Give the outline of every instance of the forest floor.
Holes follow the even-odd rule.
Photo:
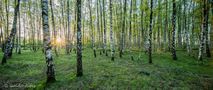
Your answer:
[[[115,61],[111,61],[109,56],[97,54],[97,58],[93,58],[93,54],[91,49],[84,49],[83,52],[83,71],[84,75],[81,77],[76,77],[76,55],[73,51],[70,55],[62,54],[58,57],[54,56],[56,79],[58,80],[54,83],[48,84],[45,83],[46,79],[46,62],[42,53],[40,49],[38,52],[33,52],[28,50],[22,51],[22,54],[20,55],[14,53],[12,58],[7,61],[9,62],[5,65],[0,65],[0,89],[11,88],[24,89],[22,88],[37,89],[43,89],[52,90],[59,89],[57,90],[74,89],[81,89],[85,90],[90,89],[113,90],[124,90],[129,89],[134,90],[145,89],[143,90],[156,89],[163,89],[169,90],[174,89],[181,90],[179,89],[190,90],[213,90],[213,60],[209,60],[205,59],[202,63],[193,58],[187,55],[186,52],[180,51],[177,52],[178,60],[176,61],[172,60],[170,53],[153,53],[153,64],[148,64],[147,55],[143,52],[132,51],[125,52],[123,58],[116,57]],[[0,53],[0,58],[2,58],[3,52]],[[130,60],[133,55],[135,60]],[[118,53],[115,54],[118,56]],[[108,52],[109,55],[111,54]]]

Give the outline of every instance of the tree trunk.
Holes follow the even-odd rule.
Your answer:
[[[82,46],[81,37],[82,39],[81,32],[81,0],[77,0],[77,77],[79,77],[83,75],[82,60]]]
[[[129,46],[131,49],[131,44],[132,40],[131,42],[132,38],[132,3],[133,5],[132,1],[133,0],[131,0],[130,9],[129,23]]]
[[[21,54],[21,13],[19,11],[19,27],[18,40],[18,44],[19,42],[18,47],[18,54]]]
[[[161,5],[161,0],[159,0],[158,3],[158,9],[159,7],[158,12],[158,22],[157,20],[158,26],[157,39],[158,45],[158,49],[161,49],[161,43],[160,39],[162,38],[160,38],[161,26],[161,16],[160,18],[161,12],[160,13],[161,9],[161,7],[160,3]]]
[[[69,0],[67,0],[67,23],[68,21],[67,26],[67,31],[65,31],[66,33],[65,37],[66,35],[66,53],[69,54],[70,54],[70,11],[69,7],[70,9]]]
[[[210,8],[208,3],[210,2],[207,0],[206,3],[207,4],[205,8],[205,10],[206,14],[204,15],[205,21],[206,26],[205,24],[206,28],[205,29],[205,41],[206,49],[206,53],[207,57],[211,58],[209,57],[211,57],[210,46],[209,32],[209,24],[208,26],[209,22],[208,24],[209,19],[208,21],[209,17],[209,8]]]
[[[8,7],[10,7],[9,3],[10,5],[10,0],[6,0],[6,6],[5,4],[6,14],[7,21],[6,25],[7,23],[6,27],[7,25],[6,30],[6,35],[5,39],[8,37],[9,33],[9,14],[10,8]]]
[[[14,15],[13,26],[10,34],[6,41],[6,47],[4,51],[3,59],[2,60],[2,64],[5,64],[6,63],[10,53],[11,54],[13,53],[11,51],[13,47],[12,46],[12,41],[15,37],[17,30],[16,26],[17,24],[17,18],[19,10],[20,0],[18,0],[18,4],[16,6],[14,11]]]
[[[186,9],[187,11],[186,7],[187,5],[186,6],[186,1],[185,0],[183,1],[184,3],[184,27],[185,35],[186,41],[185,39],[187,48],[188,55],[190,55],[190,50],[191,52],[190,47],[190,40],[189,37],[190,39],[189,34],[189,28],[188,28],[187,27],[187,20]],[[189,21],[188,20],[188,22],[189,22]],[[189,24],[188,26],[189,27]]]
[[[144,40],[145,37],[144,34],[144,9],[142,9],[142,7],[144,4],[143,5],[143,0],[141,0],[141,5],[140,3],[141,11],[141,34],[142,40],[141,44],[144,45],[145,38]]]
[[[104,1],[102,0],[98,0],[99,6],[99,8],[100,12],[99,10],[100,18],[100,32],[101,36],[100,34],[101,39],[101,43],[102,45],[101,46],[103,54],[104,52],[105,54],[105,49],[106,51],[104,44],[105,44],[104,41],[104,36],[103,23],[103,10],[101,9],[103,9],[101,1]],[[105,55],[107,55],[106,53]]]
[[[115,51],[114,46],[114,41],[112,27],[112,0],[110,0],[110,39],[111,53],[111,60],[114,61],[115,55],[114,56]],[[125,4],[126,4],[126,0],[125,0]]]
[[[182,46],[182,32],[181,34],[182,30],[182,21],[181,23],[182,19],[182,13],[178,13],[177,17],[178,23],[178,32],[177,30],[178,34],[178,47],[181,48]],[[178,4],[178,12],[181,12],[182,10],[182,3]]]
[[[24,34],[24,38],[23,42],[24,44],[23,48],[25,51],[26,43],[26,29],[25,31],[26,27],[26,23],[24,22],[26,22],[26,18],[23,18],[23,22]],[[24,6],[26,9],[26,2],[24,2]],[[24,15],[26,17],[27,17],[25,12]]]
[[[9,0],[6,0],[5,3],[6,3],[5,7],[6,13],[6,19],[7,23],[6,21],[6,27],[5,40],[2,46],[2,51],[4,52],[6,48],[6,45],[7,41],[6,40],[9,36],[8,37],[9,31],[9,9],[10,11],[9,6],[9,2],[10,4]]]
[[[168,7],[168,2],[169,1],[165,0],[166,5],[165,9],[166,7],[166,11],[165,14],[166,12],[165,19],[165,23],[164,36],[164,51],[166,51],[166,45],[167,47],[166,43],[167,45],[167,40],[166,37],[167,39],[166,35],[167,37],[166,33],[168,32],[169,34],[168,28],[168,24],[167,15],[168,17],[167,13],[168,9],[167,11]]]
[[[101,46],[101,35],[100,31],[99,18],[99,10],[98,5],[99,7],[98,3],[99,5],[98,0],[96,0],[96,19],[97,21],[96,22],[98,35],[98,48],[102,47]],[[101,50],[100,49],[100,51],[101,51]],[[100,53],[101,55],[101,52]]]
[[[96,57],[96,53],[95,44],[94,34],[93,25],[92,21],[93,23],[92,19],[92,16],[91,5],[90,6],[91,2],[92,1],[88,0],[89,5],[88,3],[89,7],[89,11],[90,17],[90,28],[92,35],[91,36],[92,46],[94,57]]]
[[[153,9],[152,11],[153,7],[153,0],[151,0],[150,5],[151,3],[150,10],[151,10],[150,17],[150,23],[149,30],[150,28],[149,33],[149,41],[148,39],[149,43],[149,50],[148,48],[149,56],[149,62],[151,65],[152,61],[152,27],[153,21],[152,23],[153,13]]]
[[[125,35],[124,31],[125,33],[125,28],[126,14],[126,2],[128,1],[125,0],[124,11],[124,13],[122,14],[124,14],[122,18],[123,21],[122,22],[123,26],[122,24],[122,39],[120,51],[120,57],[122,57],[124,46],[124,41],[125,43],[124,39],[125,41],[124,33]]]
[[[210,41],[211,52],[213,52],[213,47],[212,49],[213,45],[213,39],[212,41],[213,37],[213,0],[211,2],[211,27],[210,32],[211,36],[210,34],[210,39],[211,43]],[[213,53],[211,53],[211,57],[212,55]]]
[[[191,20],[192,26],[192,32],[191,36],[192,40],[191,41],[192,45],[191,43],[193,49],[196,43],[193,41],[197,40],[194,38],[196,38],[195,29],[195,23],[192,23],[195,22],[195,17],[194,13],[196,12],[191,13],[194,15],[190,18],[193,18],[191,19],[192,21]],[[195,5],[195,2],[193,2],[193,9]]]
[[[173,60],[177,60],[176,52],[175,47],[175,34],[176,30],[175,32],[176,28],[176,2],[177,1],[173,0],[173,6],[172,19],[172,54]]]
[[[56,55],[58,58],[58,55],[56,43],[57,43],[56,40],[57,39],[56,36],[55,23],[53,9],[53,5],[52,4],[54,3],[53,0],[50,0],[51,12],[52,17],[51,15],[52,20],[52,24],[53,34],[53,41],[55,42],[54,49]],[[69,4],[69,3],[68,2],[68,4]],[[68,26],[69,26],[69,25],[68,24]]]
[[[2,49],[3,35],[3,23],[2,25],[3,19],[3,13],[2,6],[2,2],[0,2],[0,21],[2,21],[0,24],[0,45],[1,47],[0,48]]]
[[[48,20],[48,0],[42,0],[42,14],[43,30],[43,34],[44,38],[43,41],[44,45],[45,55],[47,66],[47,73],[46,71],[47,75],[47,83],[56,81],[55,76],[54,67],[52,53],[51,47],[52,49],[51,45],[50,34]]]
[[[209,21],[206,20],[208,20],[207,13],[207,7],[206,3],[207,5],[207,0],[204,0],[203,5],[203,14],[202,19],[203,17],[202,21],[203,19],[202,24],[202,28],[200,36],[201,40],[200,38],[200,44],[199,51],[198,60],[202,60],[203,58],[203,50],[204,52],[203,48],[204,50],[205,38],[205,30],[208,29],[206,25],[208,25],[205,23]]]
[[[103,15],[104,23],[103,21],[104,25],[104,50],[107,56],[106,47],[107,39],[106,35],[107,27],[106,29],[106,24],[105,11],[105,0],[103,0],[103,6],[102,4],[103,8]]]

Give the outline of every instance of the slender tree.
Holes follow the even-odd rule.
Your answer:
[[[5,4],[6,13],[6,17],[7,21],[6,25],[7,23],[6,28],[6,37],[8,37],[9,33],[9,15],[10,7],[9,9],[10,5],[10,0],[6,0],[6,6]]]
[[[114,61],[115,56],[114,53],[115,55],[114,42],[113,34],[112,27],[112,0],[110,0],[110,39],[111,53],[111,60]],[[125,1],[126,1],[127,0],[125,0]]]
[[[24,31],[23,29],[24,33],[24,37],[23,40],[24,38],[23,43],[24,44],[23,49],[25,49],[26,43],[26,25],[25,21],[26,23],[26,18],[23,18],[23,27]],[[26,7],[26,2],[24,2],[24,7]],[[26,11],[24,14],[24,17],[26,17]]]
[[[149,63],[152,63],[152,25],[153,11],[153,0],[151,0],[150,4],[150,8],[151,12],[150,15],[150,19],[149,32],[149,41],[148,39],[149,43],[149,50],[148,48],[149,56]]]
[[[3,12],[2,8],[3,10],[2,6],[2,2],[0,2],[0,45],[2,45],[4,35],[3,37]],[[1,46],[1,48],[2,48],[2,47]]]
[[[176,1],[174,0],[173,0],[172,4],[173,2],[173,6],[172,19],[172,54],[173,60],[177,60],[176,52],[175,47],[175,39],[176,25]]]
[[[18,44],[19,42],[18,49],[18,54],[21,54],[21,14],[19,10],[19,29],[18,33],[19,31],[18,36]],[[20,6],[21,8],[21,5]]]
[[[15,37],[17,30],[16,26],[17,24],[17,18],[19,10],[20,0],[18,0],[18,3],[15,8],[14,12],[14,16],[12,29],[10,34],[6,41],[6,47],[4,51],[4,54],[2,60],[2,64],[5,64],[6,63],[10,53],[11,54],[12,54],[12,50],[13,46],[12,48],[13,44],[12,46],[12,41]]]
[[[77,7],[77,75],[78,77],[83,75],[82,60],[82,46],[81,37],[82,39],[81,30],[81,0],[77,0],[77,5],[76,3]]]
[[[55,23],[53,9],[53,2],[54,4],[53,0],[50,0],[51,14],[52,22],[53,36],[53,40],[56,44],[56,38],[57,40],[56,36]],[[55,44],[54,49],[56,56],[58,56],[58,53],[56,48],[57,48]]]
[[[168,7],[168,0],[165,0],[166,7],[164,8],[166,8],[165,13],[166,14],[165,17],[165,24],[164,28],[165,26],[164,30],[164,34],[163,38],[164,44],[164,51],[166,51],[166,45],[167,47],[166,43],[167,41],[166,37],[167,35],[166,34],[168,31],[168,24],[167,15],[168,17],[167,13],[168,9],[167,11]]]
[[[121,28],[122,29],[121,32],[121,40],[120,45],[121,43],[119,55],[120,57],[121,58],[123,54],[124,50],[124,46],[125,40],[124,42],[125,38],[124,36],[125,34],[125,25],[126,11],[126,6],[125,4],[123,11],[124,9],[124,12],[123,15],[124,13],[123,18],[121,14],[122,21],[122,25],[123,24]],[[125,0],[125,2],[126,2],[126,1]],[[121,3],[121,5],[122,5],[122,4]]]
[[[187,11],[186,6],[187,6],[186,2],[187,4],[186,0],[183,0],[184,6],[184,24],[185,38],[186,39],[185,42],[186,40],[187,51],[190,56],[190,50],[191,52],[190,47],[190,40],[189,37],[190,39],[189,34],[189,29],[187,27],[187,14],[186,13]],[[189,26],[188,25],[188,27],[189,27]]]
[[[103,31],[104,33],[103,28],[103,10],[101,9],[103,9],[101,1],[104,1],[102,0],[98,0],[99,4],[100,12],[101,26],[100,25],[101,32],[101,36],[102,40],[101,38],[103,51],[104,54],[106,50],[104,48],[105,46],[104,45],[105,41],[104,43]],[[106,54],[107,56],[107,51]]]
[[[207,7],[208,9],[207,4],[207,0],[204,0],[202,4],[203,4],[202,7],[203,5],[202,11],[203,9],[203,14],[202,19],[203,17],[202,21],[203,19],[202,23],[202,27],[200,37],[200,44],[198,58],[200,60],[204,59],[203,58],[203,54],[204,50],[205,38],[206,33],[205,33],[207,29],[208,31],[208,25],[207,27],[208,21],[208,14],[207,16],[208,12],[208,11]],[[206,50],[208,48],[207,46]]]
[[[195,45],[195,43],[194,41],[196,41],[195,28],[195,23],[192,22],[195,22],[195,12],[193,10],[191,19],[192,29],[191,38],[192,38],[191,42],[192,44],[191,43],[192,47],[193,49]],[[195,2],[193,2],[192,9],[195,7]]]
[[[142,8],[144,4],[143,5],[143,0],[141,0],[140,6],[141,12],[141,35],[142,39],[142,43],[143,45],[145,40],[144,37],[145,39],[144,34],[144,25],[145,27],[144,23],[144,19],[145,21],[144,16],[144,8]]]
[[[166,19],[167,23],[166,21],[166,27],[168,31],[167,34],[168,32],[167,40],[168,38],[168,50],[171,51],[171,46],[172,48],[171,43],[171,30],[169,29],[169,25],[171,24],[168,23],[170,18],[168,17],[170,16],[168,12],[169,11],[168,8],[170,8],[169,1],[167,0],[166,9],[167,13],[166,11],[166,17],[167,21]]]
[[[42,0],[42,14],[43,30],[43,38],[44,36],[43,41],[44,45],[45,55],[47,66],[47,83],[56,81],[55,76],[54,67],[52,53],[51,47],[52,48],[51,44],[50,35],[48,20],[48,0]]]
[[[213,0],[209,1],[211,2],[211,28],[210,32],[211,30],[210,35],[211,33],[210,38],[211,36],[210,41],[212,41],[213,39]],[[213,42],[211,42],[211,46],[213,45]],[[212,52],[213,51],[211,47],[211,51]],[[212,56],[213,53],[211,53],[211,56]]]
[[[93,23],[92,17],[91,4],[90,6],[91,2],[92,1],[88,0],[89,5],[88,3],[89,7],[89,11],[90,19],[90,25],[91,35],[92,33],[91,38],[92,42],[92,46],[94,57],[96,57],[96,52],[95,45],[94,32],[93,26],[92,21]]]
[[[68,19],[67,27],[67,31],[64,32],[67,32],[65,36],[66,36],[67,41],[66,42],[66,51],[68,55],[70,52],[70,2],[69,1],[71,0],[67,0],[67,21]]]
[[[10,4],[9,6],[10,0],[5,0],[5,5],[6,3],[5,7],[6,15],[6,26],[4,27],[6,27],[5,40],[7,39],[9,32],[9,13],[10,7],[9,9]],[[7,44],[6,40],[2,45],[2,50],[4,53],[6,46],[6,42]]]
[[[130,18],[129,23],[129,46],[131,49],[131,44],[132,40],[131,42],[132,38],[132,4],[133,4],[132,0],[131,0],[130,4],[131,2],[130,7],[130,11],[129,20]]]
[[[102,0],[102,2],[103,6],[102,4],[103,10],[102,9],[103,13],[103,19],[104,23],[103,21],[104,26],[103,24],[104,28],[104,52],[106,52],[106,56],[107,56],[106,45],[107,41],[107,37],[106,30],[107,32],[106,24],[105,11],[105,0]]]
[[[160,42],[161,36],[160,38],[161,30],[161,25],[162,27],[161,23],[162,19],[161,21],[161,11],[160,13],[161,9],[161,5],[159,4],[161,4],[161,0],[159,0],[158,3],[158,15],[157,19],[158,17],[157,21],[158,25],[157,26],[158,30],[157,28],[157,39],[158,45],[158,49],[161,49],[161,40]]]
[[[209,4],[209,0],[206,1],[206,6],[204,10],[205,14],[204,16],[205,20],[204,18],[205,22],[203,23],[207,24],[205,26],[207,27],[203,29],[205,29],[205,41],[206,49],[206,53],[207,57],[211,57],[210,47],[209,43],[210,44],[209,40],[210,42],[209,35],[209,23],[207,22],[209,22],[208,18],[209,20],[209,7],[210,9],[208,2]]]
[[[96,23],[98,35],[98,48],[102,47],[101,46],[101,34],[100,30],[99,17],[99,10],[98,6],[99,6],[98,0],[96,0]],[[102,54],[101,50],[100,53],[101,54]]]

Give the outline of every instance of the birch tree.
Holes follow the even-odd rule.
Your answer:
[[[51,14],[52,22],[53,36],[53,40],[55,43],[57,38],[56,37],[55,22],[53,10],[53,4],[54,4],[53,0],[50,0]],[[56,56],[58,56],[58,53],[56,48],[57,48],[55,44],[54,49]]]
[[[111,25],[113,25],[112,20],[112,0],[110,0],[110,6],[109,4],[110,8],[110,39],[111,53],[111,60],[114,61],[115,56],[114,53],[115,55],[114,43],[113,32],[112,28],[113,30],[113,26]]]
[[[14,13],[14,17],[13,22],[12,29],[9,36],[6,41],[5,44],[6,42],[6,44],[3,57],[2,60],[2,64],[4,65],[7,61],[7,59],[11,56],[8,54],[12,54],[12,50],[13,46],[12,48],[13,44],[12,46],[12,41],[15,37],[17,30],[16,26],[17,24],[17,19],[19,10],[20,0],[18,0],[18,2],[15,8]]]
[[[93,25],[92,21],[93,23],[92,17],[92,13],[91,4],[91,0],[88,0],[89,10],[90,22],[90,26],[91,38],[92,46],[94,57],[96,57],[96,53],[95,44],[94,31]]]
[[[48,0],[42,0],[42,19],[43,25],[42,23],[43,27],[43,42],[45,54],[45,56],[47,67],[47,73],[46,71],[47,77],[47,82],[50,83],[48,82],[52,82],[56,81],[55,76],[55,74],[53,60],[52,52],[51,48],[52,50],[50,35],[49,27],[48,18]]]
[[[149,32],[149,40],[148,38],[149,44],[148,52],[149,56],[149,63],[152,63],[152,25],[153,11],[153,0],[151,0],[150,4],[150,8],[151,12],[150,15],[150,19]]]
[[[177,60],[176,52],[175,47],[175,39],[176,25],[176,1],[174,0],[172,1],[173,5],[172,18],[172,44],[171,42],[172,46],[171,44],[172,48],[172,56],[173,60]]]
[[[81,27],[81,0],[77,0],[77,4],[76,2],[77,8],[77,76],[79,77],[83,75],[82,60],[82,43],[81,38],[82,40]]]

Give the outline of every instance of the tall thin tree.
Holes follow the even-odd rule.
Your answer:
[[[47,73],[46,71],[47,75],[47,83],[56,81],[55,76],[54,66],[53,61],[52,52],[51,48],[52,48],[51,44],[50,33],[49,29],[48,16],[48,0],[42,0],[42,19],[43,25],[42,23],[43,27],[43,43],[45,52],[45,56],[47,65]]]
[[[91,7],[90,3],[91,5],[91,0],[88,0],[89,5],[88,3],[89,6],[89,10],[90,22],[90,30],[92,31],[90,31],[92,35],[91,36],[92,47],[93,51],[94,57],[96,57],[96,53],[95,44],[94,31],[92,22],[93,22],[92,17],[92,13],[91,9],[92,11]]]
[[[133,5],[132,1],[133,0],[131,0],[130,5],[130,11],[129,20],[130,18],[129,23],[129,46],[131,49],[132,36],[132,3]]]
[[[121,15],[122,19],[122,25],[123,23],[121,30],[122,28],[121,35],[121,44],[120,42],[121,45],[119,54],[121,54],[118,56],[122,57],[124,50],[124,44],[125,40],[124,42],[125,38],[124,36],[125,34],[125,25],[126,11],[126,4],[125,4],[124,9],[123,8],[124,12],[123,18]],[[126,2],[126,1],[125,0],[125,2]],[[121,5],[122,5],[122,4],[121,3]]]
[[[98,0],[96,0],[96,23],[98,35],[98,48],[102,47],[101,46],[101,34],[99,20],[99,4]],[[102,53],[100,49],[100,51],[100,56]]]
[[[173,60],[177,60],[176,52],[175,47],[175,39],[176,25],[176,1],[174,0],[171,2],[173,3],[173,7],[172,18],[172,54]]]
[[[67,0],[67,19],[68,21],[67,26],[67,30],[68,30],[66,35],[65,35],[67,39],[66,44],[66,49],[67,47],[66,51],[68,55],[70,52],[70,20],[71,22],[70,17],[70,0]]]
[[[106,52],[106,56],[107,56],[106,45],[107,41],[107,37],[106,30],[107,32],[106,24],[105,11],[105,0],[102,0],[102,4],[103,10],[102,9],[103,13],[103,19],[104,23],[103,21],[104,26],[103,24],[104,28],[104,52]]]
[[[54,4],[53,0],[50,0],[51,14],[52,22],[53,36],[53,40],[56,44],[56,38],[57,40],[56,36],[55,23],[54,17],[53,6],[53,2]],[[55,44],[54,49],[56,56],[58,56],[58,53],[56,48],[57,48]]]
[[[112,0],[110,0],[110,39],[111,53],[111,60],[114,61],[115,56],[114,53],[115,55],[114,42],[113,34],[112,27]]]
[[[207,13],[208,15],[207,10],[207,0],[204,0],[202,4],[203,8],[202,7],[203,12],[202,19],[203,17],[202,21],[203,19],[202,23],[202,27],[200,35],[200,45],[199,49],[198,60],[202,60],[203,58],[204,47],[205,41],[205,34],[206,36],[205,30],[209,29],[208,28],[207,26],[208,18]]]
[[[152,63],[152,27],[153,21],[152,23],[153,13],[153,0],[151,0],[150,5],[150,11],[151,9],[150,18],[149,33],[149,41],[148,39],[149,43],[149,47],[148,49],[149,55],[149,63]]]
[[[5,64],[6,63],[10,53],[12,53],[12,47],[13,49],[12,45],[13,47],[12,42],[12,41],[15,37],[17,30],[16,26],[17,24],[17,18],[19,10],[20,0],[18,0],[18,3],[15,8],[14,12],[14,16],[12,29],[10,34],[6,41],[6,46],[4,52],[4,54],[2,60],[2,64]]]
[[[83,75],[82,60],[82,46],[81,37],[82,39],[81,30],[81,0],[77,0],[77,4],[76,2],[77,8],[77,75],[78,77]]]
[[[206,26],[205,31],[205,41],[206,49],[206,53],[207,57],[211,57],[210,47],[209,43],[210,45],[209,32],[209,24],[208,26],[209,22],[208,24],[209,19],[208,21],[209,17],[209,7],[210,9],[208,2],[209,4],[209,0],[206,1],[206,6],[204,10],[206,11],[203,11],[207,14],[204,15],[205,20],[204,18],[205,22],[203,23],[207,24],[204,26]]]
[[[21,14],[19,10],[19,29],[18,33],[19,31],[18,36],[18,44],[19,42],[18,49],[18,54],[21,54]],[[21,5],[20,6],[21,8]]]

